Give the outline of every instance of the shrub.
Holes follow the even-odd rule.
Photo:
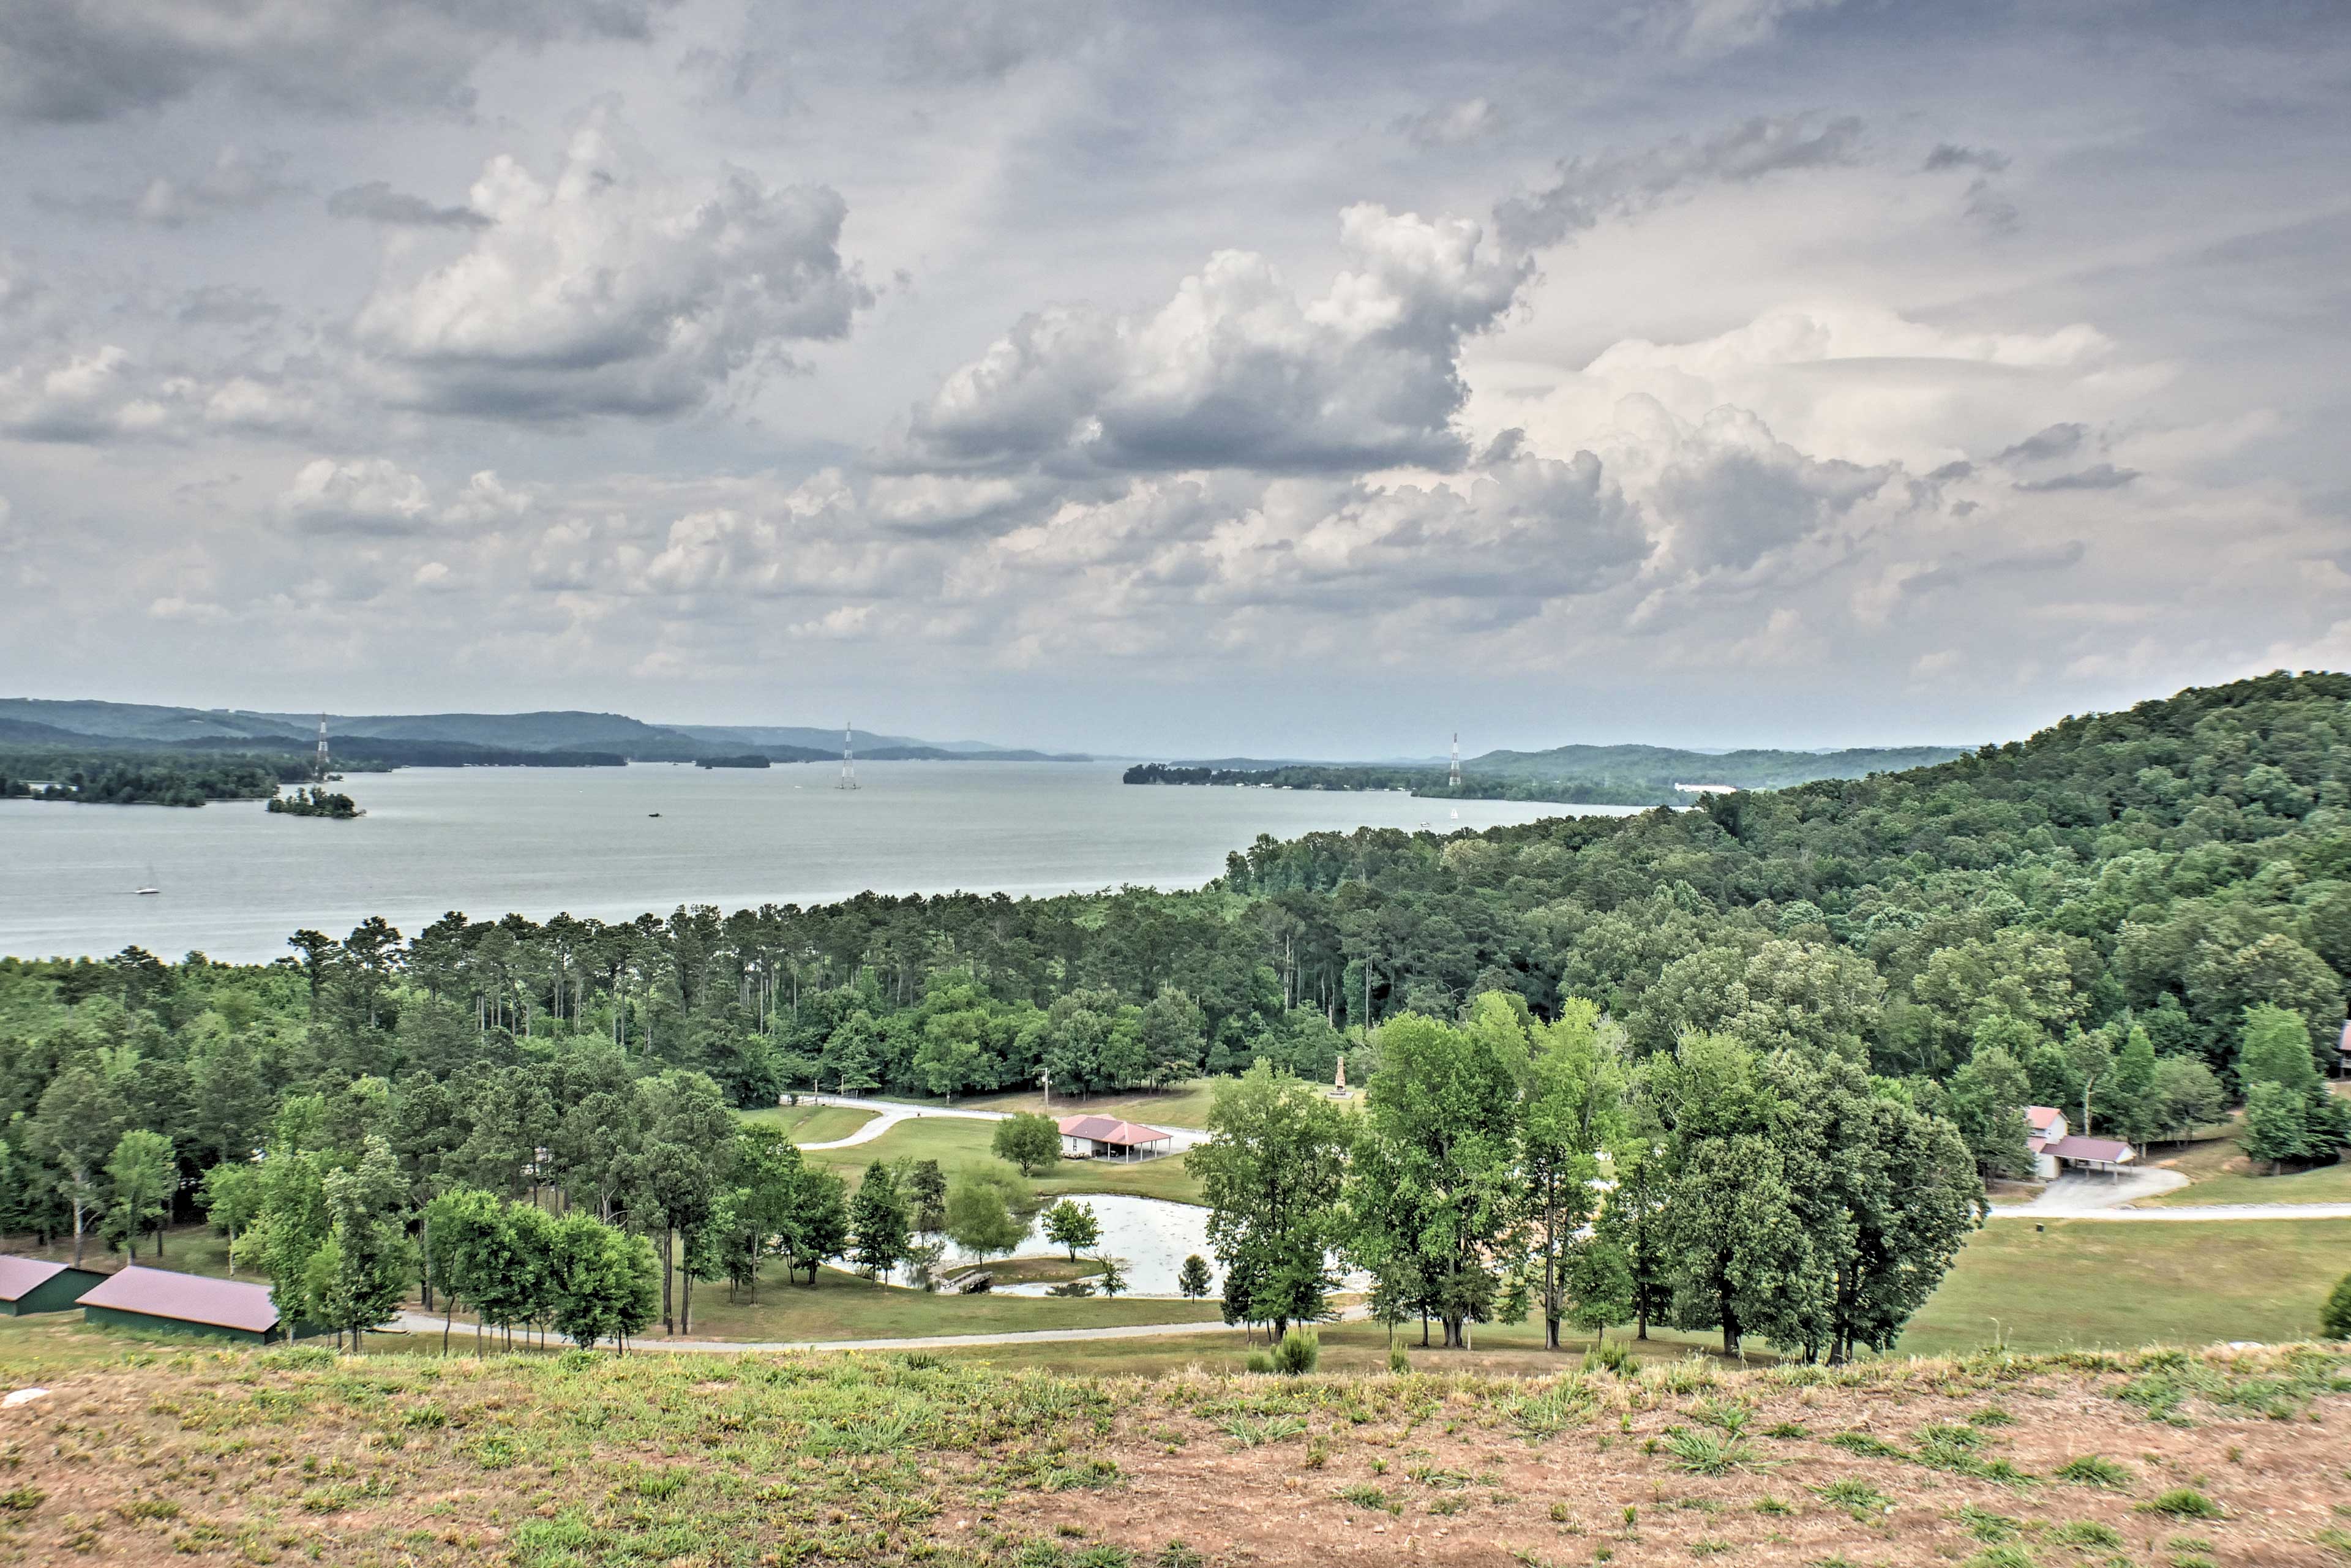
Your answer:
[[[1754,1451],[1740,1438],[1710,1431],[1678,1430],[1669,1433],[1665,1440],[1681,1469],[1698,1475],[1719,1476],[1754,1461]]]
[[[1264,1351],[1252,1351],[1248,1354],[1245,1364],[1247,1371],[1255,1374],[1271,1374],[1275,1369],[1273,1357]]]
[[[2324,1337],[2333,1340],[2351,1339],[2351,1275],[2347,1275],[2333,1289],[2323,1308],[2321,1317],[2321,1330]]]
[[[2058,1479],[2074,1484],[2126,1490],[2131,1482],[2131,1472],[2126,1466],[2097,1455],[2085,1455],[2070,1460],[2054,1472]]]
[[[1593,1345],[1584,1355],[1581,1370],[1587,1375],[1604,1370],[1621,1376],[1632,1376],[1637,1372],[1635,1358],[1626,1346],[1617,1342],[1604,1341]]]
[[[1388,1365],[1391,1373],[1398,1375],[1409,1374],[1411,1367],[1409,1356],[1403,1346],[1391,1346],[1388,1358]]]
[[[1312,1372],[1319,1362],[1319,1334],[1312,1328],[1294,1327],[1286,1332],[1273,1351],[1272,1359],[1276,1369],[1288,1375],[1301,1375]]]

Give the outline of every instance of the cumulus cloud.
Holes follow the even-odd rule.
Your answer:
[[[1844,165],[1856,162],[1863,140],[1863,122],[1856,116],[1757,117],[1702,139],[1681,138],[1636,151],[1614,151],[1561,162],[1549,186],[1506,201],[1496,213],[1503,238],[1523,247],[1550,246],[1593,227],[1605,217],[1629,215],[1656,207],[1681,192],[1715,184],[1748,184],[1782,172]]]
[[[395,190],[388,182],[376,181],[334,192],[328,199],[327,209],[330,216],[357,219],[386,225],[465,229],[486,227],[491,220],[466,205],[438,206],[417,195]]]
[[[302,533],[394,538],[423,535],[437,530],[473,528],[518,518],[530,509],[530,497],[505,486],[493,470],[475,473],[461,491],[445,502],[436,502],[425,479],[385,457],[321,458],[305,464],[276,501],[278,516]]]
[[[1365,204],[1342,214],[1341,242],[1351,264],[1321,297],[1301,302],[1264,256],[1220,251],[1155,314],[1130,317],[1080,304],[1030,315],[914,410],[896,461],[909,466],[1005,467],[1046,463],[1123,471],[1238,467],[1290,472],[1460,465],[1468,446],[1452,423],[1466,395],[1456,365],[1463,340],[1491,326],[1511,304],[1531,265],[1492,247],[1473,221],[1425,218]]]
[[[470,74],[484,53],[502,44],[535,46],[573,37],[642,37],[671,0],[43,0],[0,7],[0,112],[35,120],[90,121],[167,103],[214,81],[314,109],[346,112],[393,103],[462,108],[471,103]]]
[[[488,220],[460,256],[415,277],[387,277],[354,319],[353,338],[389,371],[393,397],[423,410],[543,421],[601,414],[659,418],[687,413],[719,396],[737,375],[782,362],[790,343],[841,338],[871,295],[838,250],[846,204],[824,186],[772,187],[742,169],[701,183],[673,179],[654,167],[609,99],[583,116],[553,177],[543,180],[510,156],[494,158],[470,192],[467,207]]]
[[[1649,399],[1688,424],[1723,405],[1748,409],[1801,450],[1870,465],[1899,460],[1921,474],[2009,444],[2021,419],[2040,414],[2055,426],[2068,414],[2125,406],[2146,382],[2138,368],[2117,371],[2114,342],[2089,322],[2073,322],[2037,331],[1991,331],[1935,326],[1872,306],[1808,304],[1776,308],[1714,336],[1674,343],[1635,338],[1612,344],[1530,402],[1480,394],[1470,413],[1492,425],[1521,424],[1539,444],[1553,447],[1593,440],[1592,433],[1616,422],[1618,406],[1629,398]]]
[[[1692,572],[1746,571],[1771,553],[1815,538],[1895,480],[1895,469],[1811,456],[1779,439],[1750,412],[1724,406],[1683,434],[1657,473],[1651,493],[1667,528],[1667,546],[1679,564]]]

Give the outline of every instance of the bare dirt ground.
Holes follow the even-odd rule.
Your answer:
[[[2344,1435],[2351,1421],[2351,1350],[2342,1346],[1875,1363],[1857,1367],[1733,1370],[1700,1359],[1537,1378],[1422,1373],[1281,1377],[1217,1373],[1096,1379],[970,1366],[924,1355],[380,1357],[148,1347],[57,1334],[43,1356],[0,1354],[0,1385],[51,1391],[0,1414],[0,1563],[296,1563],[709,1568],[810,1563],[1001,1564],[1010,1568],[1202,1568],[1207,1564],[1374,1563],[1963,1565],[1969,1568],[2204,1568],[2351,1563]]]

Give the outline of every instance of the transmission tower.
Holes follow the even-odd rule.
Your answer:
[[[329,776],[330,762],[326,715],[322,712],[319,721],[317,742],[315,768],[318,780],[323,782]]]
[[[837,789],[853,790],[859,788],[853,768],[852,733],[849,721],[844,720],[844,727],[841,771]]]
[[[1452,737],[1448,786],[1457,791],[1462,786],[1462,776],[1458,745],[1458,734],[1455,732]]]

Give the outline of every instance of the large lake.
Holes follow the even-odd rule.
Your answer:
[[[256,961],[285,954],[287,935],[305,926],[340,936],[369,915],[382,915],[409,934],[447,911],[624,919],[691,903],[736,907],[833,901],[867,889],[895,894],[972,891],[1041,895],[1134,883],[1187,889],[1222,873],[1226,855],[1267,832],[1278,837],[1360,826],[1475,828],[1616,809],[1490,801],[1446,802],[1395,794],[1122,785],[1117,764],[861,763],[858,791],[834,789],[837,768],[805,764],[755,770],[653,764],[615,768],[418,768],[349,776],[345,786],[369,814],[350,823],[268,815],[256,801],[182,809],[0,801],[0,956],[105,956],[132,943],[168,958],[196,949],[225,960]],[[160,895],[133,894],[152,875]]]

